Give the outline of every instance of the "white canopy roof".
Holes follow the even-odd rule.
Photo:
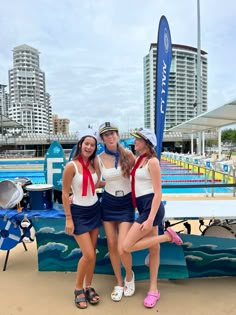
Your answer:
[[[198,116],[190,120],[169,129],[166,131],[172,131],[184,133],[188,133],[189,134],[211,129],[218,128],[229,125],[236,124],[236,100],[233,101],[222,106],[216,108],[210,111],[205,112]]]

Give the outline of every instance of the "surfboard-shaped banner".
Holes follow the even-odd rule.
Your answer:
[[[62,177],[64,169],[66,164],[66,160],[65,155],[63,149],[61,145],[58,141],[54,141],[50,146],[45,156],[44,163],[44,170],[45,180],[47,184],[52,184],[56,190],[62,190]]]

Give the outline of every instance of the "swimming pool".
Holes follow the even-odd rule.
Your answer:
[[[207,178],[203,172],[195,172],[192,170],[171,164],[165,161],[160,163],[161,167],[162,179],[162,188],[163,194],[211,194],[213,188],[201,188],[197,187],[185,188],[180,188],[176,187],[178,185],[193,185],[212,183],[212,178]],[[42,160],[1,160],[0,165],[4,163],[10,165],[13,169],[0,169],[0,181],[7,179],[9,180],[13,180],[17,177],[26,177],[30,179],[33,184],[45,184],[45,178],[43,170],[31,170],[17,169],[17,165],[22,165],[20,166],[31,164],[37,164],[41,165],[45,162],[41,159]],[[232,193],[232,188],[218,187],[214,187],[214,193]],[[216,180],[215,183],[224,183],[220,180]],[[171,185],[176,186],[170,189]],[[164,187],[168,185],[168,188]]]
[[[33,184],[45,184],[45,179],[44,172],[40,170],[39,171],[33,170],[6,170],[0,170],[0,181],[5,180],[13,180],[18,177],[26,177],[30,179]]]
[[[195,186],[201,184],[223,184],[224,182],[220,179],[216,179],[214,180],[208,175],[201,171],[195,171],[190,169],[175,165],[165,161],[161,161],[162,185],[164,195],[165,194],[186,194],[203,193],[207,195],[212,193],[212,189],[214,189],[214,193],[232,193],[232,188],[222,187],[207,188],[193,187],[184,188],[180,187],[181,188],[175,186],[181,185]],[[170,184],[176,187],[173,188],[169,188]],[[168,189],[164,187],[168,185]]]
[[[30,160],[32,159],[16,160],[12,160],[2,159],[4,160],[0,160],[0,165],[15,165],[20,164],[20,165],[24,164],[22,165],[33,164],[44,164],[44,159],[34,159]]]

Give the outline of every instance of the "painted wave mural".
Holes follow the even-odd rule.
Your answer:
[[[81,256],[81,252],[73,237],[68,235],[64,231],[65,221],[63,218],[57,219],[54,218],[44,219],[38,217],[36,218],[32,218],[33,224],[36,230],[36,234],[38,257],[38,271],[65,271],[76,272],[78,260]],[[182,249],[173,244],[166,244],[162,246],[161,255],[160,277],[167,278],[171,277],[174,278],[188,278],[188,273]],[[102,274],[113,274],[107,247],[107,243],[103,228],[101,227],[96,249],[97,257],[95,273]],[[143,250],[138,252],[133,253],[133,268],[136,275],[136,279],[140,280],[149,278],[148,258],[148,250]]]
[[[220,276],[236,276],[236,239],[180,234],[184,242],[183,246],[178,246],[168,243],[161,244],[161,261],[159,273],[159,278],[173,279]],[[68,235],[64,231],[65,222],[64,218],[49,218],[47,219],[38,217],[32,219],[36,232],[38,256],[38,267],[39,271],[65,271],[76,272],[78,260],[81,256],[81,252],[73,237]],[[102,274],[113,274],[107,247],[107,242],[105,237],[103,228],[101,228],[97,244],[97,260],[95,269],[95,273]],[[148,250],[144,250],[133,253],[133,266],[137,280],[149,279],[148,257]]]
[[[206,236],[186,235],[181,236],[184,240],[183,249],[190,278],[203,277],[231,276],[236,276],[236,239],[223,238],[219,237]]]

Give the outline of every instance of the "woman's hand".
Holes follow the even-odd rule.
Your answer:
[[[74,224],[72,218],[73,217],[68,216],[70,217],[66,217],[66,223],[65,230],[67,234],[72,235],[74,231]]]
[[[72,204],[73,202],[73,195],[70,195],[69,198],[69,203]]]
[[[147,232],[151,231],[151,230],[153,227],[153,221],[149,219],[147,219],[147,220],[143,222],[140,226],[140,230],[143,231]]]
[[[102,179],[99,183],[99,187],[97,188],[104,188],[106,184],[107,183],[103,180]]]

